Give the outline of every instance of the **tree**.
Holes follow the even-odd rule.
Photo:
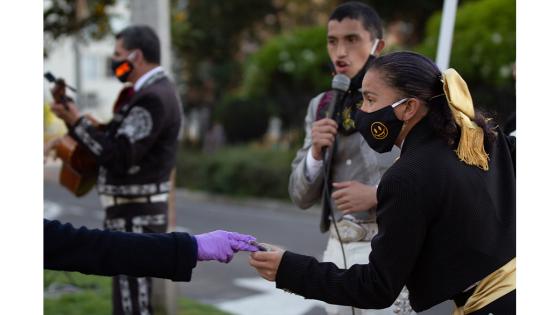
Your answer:
[[[269,100],[275,114],[281,118],[284,126],[291,127],[301,127],[308,103],[311,98],[329,87],[331,79],[326,48],[326,27],[312,27],[310,28],[302,28],[270,38],[262,48],[250,57],[244,69],[243,80],[240,93],[250,98],[265,98]]]
[[[239,57],[242,40],[250,40],[254,35],[252,27],[264,18],[267,14],[274,13],[274,8],[271,1],[257,0],[232,0],[228,1],[212,0],[192,0],[188,1],[172,0],[172,41],[175,54],[179,60],[177,78],[181,85],[188,85],[189,93],[183,91],[182,95],[187,104],[197,106],[213,104],[221,99],[224,93],[236,85],[240,71]]]
[[[512,68],[515,62],[516,55],[515,51],[516,17],[514,0],[477,0],[462,4],[457,10],[450,66],[456,69],[468,83],[476,105],[489,111],[495,112],[499,121],[503,121],[515,108],[515,89]],[[441,20],[441,11],[431,17],[427,25],[426,37],[424,41],[416,50],[430,57],[435,58]]]
[[[75,35],[79,35],[83,38],[87,38],[100,39],[112,31],[109,21],[108,8],[115,4],[115,0],[77,0],[52,0],[45,3],[45,8],[43,16],[44,32],[52,41],[62,36]]]
[[[391,23],[397,21],[405,22],[407,26],[406,35],[406,39],[405,46],[417,44],[423,38],[426,22],[434,12],[441,9],[443,5],[443,0],[406,0],[390,1],[366,0],[364,2],[369,4],[376,9],[381,18],[385,23],[386,26]]]

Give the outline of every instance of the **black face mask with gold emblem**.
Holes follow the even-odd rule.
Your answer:
[[[403,121],[399,120],[395,115],[394,108],[408,100],[407,97],[401,100],[374,112],[368,113],[361,110],[358,110],[356,115],[357,129],[372,149],[379,153],[390,152],[403,126]]]

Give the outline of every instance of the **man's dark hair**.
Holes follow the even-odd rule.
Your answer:
[[[357,20],[360,20],[365,30],[369,32],[372,40],[376,38],[383,39],[383,32],[381,19],[375,10],[370,6],[364,3],[354,1],[350,1],[342,4],[335,8],[328,21],[335,20],[339,22],[346,18]]]
[[[128,50],[139,49],[142,53],[146,61],[150,63],[160,64],[160,42],[158,37],[151,27],[144,25],[133,25],[125,28],[116,35],[116,39],[122,39],[124,48]]]

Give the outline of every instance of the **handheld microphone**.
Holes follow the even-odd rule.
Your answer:
[[[336,74],[333,78],[331,85],[332,89],[332,97],[327,105],[326,118],[332,118],[337,104],[346,91],[349,89],[351,81],[349,77],[343,74]]]
[[[344,94],[349,89],[351,81],[349,77],[343,74],[336,74],[333,78],[331,86],[332,88],[332,96],[327,105],[327,110],[325,114],[325,118],[333,118],[336,107],[339,102]],[[322,147],[323,159],[324,161],[328,161],[327,164],[330,164],[330,160],[329,156],[332,149],[327,151],[327,147]]]
[[[330,170],[333,152],[336,152],[337,141],[336,136],[333,144],[330,148],[325,146],[320,149],[323,157],[323,175],[324,184],[322,189],[323,209],[321,219],[320,228],[322,232],[326,232],[330,227],[329,215],[333,216],[333,208],[331,196]],[[343,96],[349,88],[351,81],[349,77],[343,74],[336,74],[333,78],[331,86],[332,88],[332,96],[327,105],[327,110],[325,114],[325,118],[336,118],[334,115],[335,111]],[[335,222],[334,218],[332,221]]]

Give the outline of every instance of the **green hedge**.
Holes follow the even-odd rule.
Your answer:
[[[284,199],[288,199],[288,182],[291,169],[290,164],[295,155],[295,151],[263,148],[255,146],[235,146],[222,149],[212,154],[206,154],[184,148],[180,150],[177,163],[177,186],[191,189],[235,196],[249,196]]]
[[[214,113],[218,121],[222,122],[228,143],[246,143],[260,138],[266,133],[270,116],[270,109],[264,98],[248,98],[240,96],[235,96],[231,95],[225,97],[218,105]]]

